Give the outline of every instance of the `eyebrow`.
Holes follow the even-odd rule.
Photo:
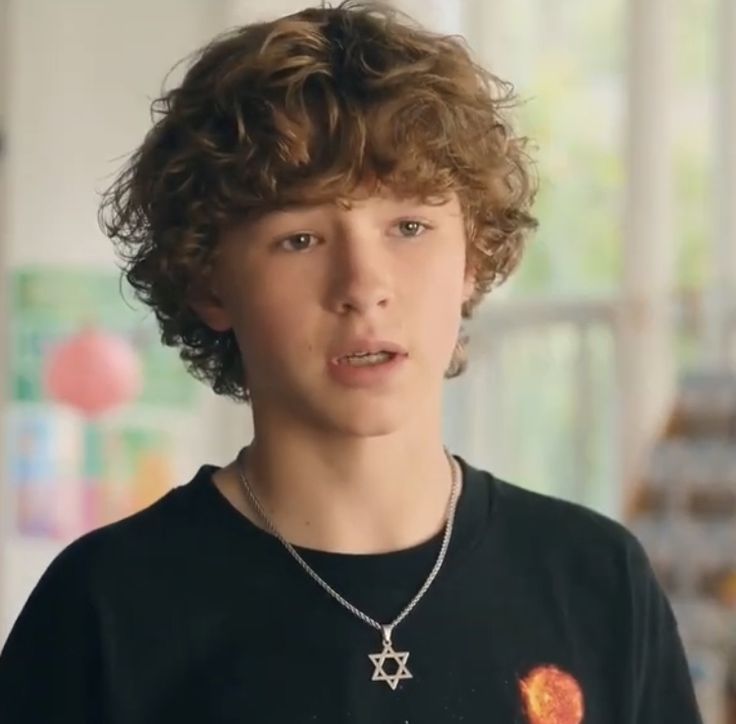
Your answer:
[[[273,215],[307,213],[323,207],[328,208],[333,207],[338,210],[354,210],[355,203],[359,203],[365,199],[340,199],[340,200],[305,203],[294,202],[272,207],[261,216],[259,220]],[[384,201],[395,206],[407,206],[437,208],[442,207],[450,202],[450,198],[441,198],[436,203],[428,199],[396,198],[386,197]]]

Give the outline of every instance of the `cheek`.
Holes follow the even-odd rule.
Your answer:
[[[438,265],[436,272],[427,277],[430,283],[423,285],[422,292],[416,297],[421,299],[421,325],[427,346],[432,350],[433,355],[442,358],[451,355],[457,340],[461,319],[461,308],[463,296],[462,260],[445,258],[442,264]]]
[[[302,284],[259,285],[253,302],[243,320],[243,336],[250,348],[246,353],[246,359],[250,358],[253,365],[267,374],[277,369],[283,370],[297,364],[301,367],[312,365],[320,328],[319,310],[315,311],[314,296],[302,279]]]
[[[461,295],[455,288],[446,290],[444,294],[439,290],[435,293],[425,306],[426,312],[424,319],[427,338],[432,344],[433,348],[438,351],[454,348],[458,333],[461,320]]]

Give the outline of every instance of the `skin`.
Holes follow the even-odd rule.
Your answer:
[[[461,319],[461,305],[473,291],[473,277],[466,269],[466,242],[460,201],[454,194],[441,205],[404,200],[385,193],[354,200],[348,208],[335,204],[289,208],[223,231],[208,298],[195,306],[202,319],[215,330],[233,329],[242,352],[252,399],[254,435],[246,461],[246,476],[279,532],[297,546],[341,553],[375,553],[401,549],[420,543],[443,529],[452,473],[442,448],[442,383],[457,340]],[[386,383],[372,388],[351,389],[333,380],[326,366],[334,351],[357,336],[393,341],[406,349],[409,357]],[[261,524],[242,488],[233,462],[216,473],[213,481],[227,499],[257,525]]]

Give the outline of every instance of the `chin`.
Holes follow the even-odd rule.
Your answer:
[[[335,424],[334,429],[344,436],[360,438],[369,438],[386,436],[396,432],[402,428],[402,425],[397,422],[381,421],[376,420],[359,423],[352,421],[348,424]]]
[[[329,429],[339,434],[360,437],[375,437],[389,435],[404,427],[409,421],[412,406],[398,395],[390,398],[376,399],[359,399],[354,396],[347,395],[342,399],[333,399],[333,404],[326,406],[324,398],[312,406],[312,414],[318,425],[324,429]]]

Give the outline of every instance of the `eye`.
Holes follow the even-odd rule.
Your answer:
[[[430,228],[427,224],[415,219],[406,219],[397,222],[396,227],[401,235],[405,237],[415,237],[420,235]]]
[[[311,248],[312,242],[316,239],[316,235],[306,232],[299,232],[301,233],[294,234],[279,241],[278,244],[279,248],[289,251],[301,252]]]

